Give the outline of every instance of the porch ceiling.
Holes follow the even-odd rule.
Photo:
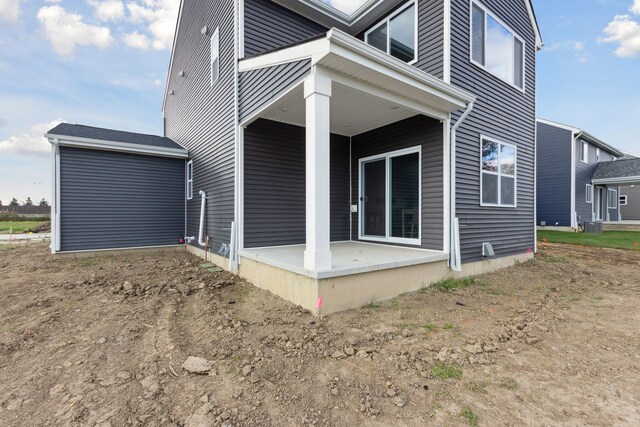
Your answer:
[[[420,113],[390,101],[334,82],[332,90],[330,120],[331,133],[350,137],[412,117]],[[305,102],[302,85],[301,84],[270,106],[261,114],[263,118],[305,127]]]

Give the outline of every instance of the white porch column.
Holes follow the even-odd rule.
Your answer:
[[[316,271],[330,269],[332,265],[332,258],[330,248],[330,113],[331,79],[314,73],[304,82],[304,94],[306,106],[306,249],[304,255],[304,267],[309,270]]]

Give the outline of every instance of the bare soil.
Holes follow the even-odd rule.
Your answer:
[[[446,292],[431,288],[328,317],[316,317],[225,272],[211,273],[200,267],[203,261],[183,251],[51,260],[46,244],[0,247],[0,426],[141,426],[432,425],[640,425],[640,256],[637,252],[545,244],[535,260],[482,277],[465,287]],[[180,367],[190,355],[203,358],[207,375],[192,374]]]

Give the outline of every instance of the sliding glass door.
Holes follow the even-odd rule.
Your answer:
[[[421,231],[421,219],[420,196],[421,192],[420,153],[420,147],[401,150],[370,157],[360,160],[360,220],[359,237],[363,240],[383,241],[395,243],[420,244]]]

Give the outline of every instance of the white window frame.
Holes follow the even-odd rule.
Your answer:
[[[416,146],[408,148],[380,154],[359,159],[358,180],[359,180],[358,199],[359,208],[358,223],[358,236],[359,240],[376,242],[395,243],[410,245],[421,246],[422,242],[422,161],[421,146]],[[397,157],[414,153],[418,153],[418,170],[419,174],[418,179],[419,208],[418,217],[418,238],[408,238],[392,237],[390,228],[391,214],[391,179],[390,170],[391,159]],[[363,218],[365,211],[363,197],[364,185],[363,174],[364,170],[363,167],[365,163],[382,159],[386,159],[385,168],[386,173],[385,204],[386,223],[385,226],[385,237],[375,236],[369,236],[364,234]]]
[[[186,196],[187,200],[192,200],[193,196],[193,160],[191,160],[187,162],[186,173]]]
[[[386,53],[391,56],[390,49],[390,36],[389,25],[391,20],[396,16],[400,14],[413,5],[415,6],[414,21],[414,59],[406,63],[411,65],[416,63],[418,60],[418,20],[419,13],[417,0],[411,0],[405,4],[396,11],[385,18],[365,32],[365,43],[369,44],[368,38],[370,33],[385,25],[387,26],[387,49]]]
[[[211,37],[210,42],[210,87],[213,87],[215,83],[219,80],[220,76],[220,67],[219,36],[219,28],[216,28]]]
[[[617,190],[613,189],[607,189],[607,208],[610,209],[617,209],[618,195],[618,194]],[[611,206],[610,203],[612,201],[614,202],[614,206]],[[613,196],[611,195],[614,194]]]
[[[517,34],[511,27],[493,13],[485,6],[480,2],[476,0],[470,0],[469,13],[469,58],[471,63],[495,77],[521,92],[526,93],[526,61],[527,45],[524,39]],[[510,82],[493,72],[483,64],[480,63],[474,60],[473,55],[473,8],[474,4],[484,11],[484,43],[485,61],[486,63],[487,43],[486,31],[487,29],[487,15],[489,15],[513,34],[514,39],[518,39],[523,44],[522,65],[522,88],[518,87],[514,82]],[[514,79],[515,77],[515,69],[514,71]]]
[[[587,204],[592,204],[593,202],[593,185],[591,184],[586,184],[585,189],[585,200]]]
[[[480,180],[480,206],[486,207],[517,208],[518,193],[517,188],[517,163],[518,153],[517,146],[509,143],[503,142],[498,139],[481,134],[480,137],[479,152]],[[498,172],[487,171],[483,170],[482,159],[482,150],[483,140],[487,140],[499,145],[498,150]],[[482,175],[483,173],[498,176],[498,185],[497,189],[499,202],[498,204],[483,202],[483,184]],[[504,145],[513,148],[515,151],[514,174],[513,176],[500,172],[500,160],[501,154],[500,145]],[[501,178],[502,176],[514,178],[514,204],[502,204],[501,183]]]
[[[596,163],[599,162],[600,162],[600,149],[598,148],[596,148]]]
[[[619,195],[619,205],[622,206],[627,206],[628,204],[628,196],[626,195]]]
[[[583,163],[588,164],[589,146],[589,144],[585,141],[581,141],[582,144],[580,150],[580,161]]]

